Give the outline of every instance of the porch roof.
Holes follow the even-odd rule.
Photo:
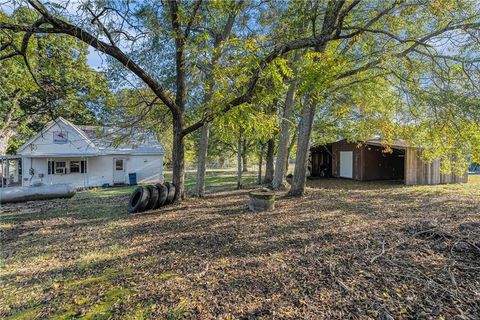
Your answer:
[[[78,154],[71,154],[61,153],[63,154],[55,153],[51,153],[49,154],[41,154],[27,155],[24,157],[29,158],[77,158],[96,157],[100,155],[96,153]]]
[[[5,160],[15,160],[23,158],[19,155],[0,155],[0,161]]]

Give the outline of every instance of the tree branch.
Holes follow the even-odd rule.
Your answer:
[[[367,22],[363,28],[368,28],[378,21],[392,10],[399,4],[404,2],[404,0],[396,0],[389,6],[380,12],[373,18]],[[358,30],[354,32],[349,34],[343,35],[338,34],[337,37],[341,39],[344,38],[351,38],[362,33],[362,28],[358,27],[356,28]]]
[[[242,104],[251,102],[254,89],[260,77],[261,73],[269,63],[271,63],[274,59],[294,50],[305,48],[313,48],[321,45],[334,38],[330,35],[327,36],[311,37],[294,40],[278,46],[273,49],[263,60],[259,62],[258,67],[254,70],[247,86],[247,89],[245,93],[229,101],[220,112],[222,113],[226,113],[234,107]],[[193,124],[184,130],[182,135],[186,135],[200,128],[206,122],[210,122],[214,119],[214,115],[210,115]]]
[[[346,17],[350,12],[352,10],[360,3],[360,0],[355,0],[346,8],[339,12],[338,19],[336,27],[336,37],[338,37],[341,33],[343,26],[344,21]]]
[[[407,56],[411,52],[416,51],[417,46],[428,46],[427,41],[446,32],[467,28],[467,29],[480,27],[480,22],[476,23],[471,23],[459,24],[453,25],[449,24],[445,27],[430,33],[417,40],[409,40],[410,42],[414,42],[413,44],[404,50],[396,54],[391,55],[392,57],[399,58]],[[378,65],[383,62],[387,58],[380,58],[369,62],[357,68],[338,75],[335,79],[340,79],[348,77],[354,75],[372,68]]]
[[[87,9],[93,17],[93,18],[91,21],[91,23],[97,26],[107,37],[109,41],[112,46],[115,46],[115,42],[114,42],[112,37],[110,33],[99,19],[101,16],[107,9],[104,8],[97,16],[88,6]]]
[[[83,29],[54,17],[38,0],[28,0],[31,5],[43,16],[46,21],[52,25],[52,28],[42,28],[32,25],[28,26],[24,25],[18,25],[7,23],[0,23],[0,29],[6,29],[15,32],[45,33],[66,34],[74,37],[84,42],[98,50],[114,58],[145,82],[147,85],[174,114],[178,114],[178,109],[175,103],[172,99],[167,91],[162,87],[160,83],[156,80],[142,68],[128,57],[124,52],[117,47],[104,42]]]
[[[184,32],[184,38],[187,39],[191,30],[192,26],[196,16],[196,14],[202,2],[202,0],[197,0],[194,5],[191,16],[187,24],[186,28]]]

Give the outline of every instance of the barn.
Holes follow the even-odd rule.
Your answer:
[[[310,150],[309,166],[311,177],[327,177],[351,179],[361,181],[384,180],[397,180],[402,181],[407,185],[422,185],[467,182],[468,176],[466,172],[463,176],[457,176],[453,174],[443,174],[440,170],[440,160],[436,160],[430,163],[423,162],[420,157],[420,152],[418,148],[409,147],[404,141],[398,140],[386,147],[379,138],[375,138],[362,143],[356,142],[350,142],[344,139],[329,144],[313,146]]]

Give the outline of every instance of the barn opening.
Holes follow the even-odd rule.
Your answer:
[[[321,145],[315,146],[310,149],[310,157],[309,161],[310,177],[318,177],[327,178],[332,177],[332,143],[327,145]]]
[[[405,176],[405,150],[392,147],[386,147],[371,145],[366,145],[362,148],[365,148],[363,156],[364,158],[360,165],[364,167],[359,170],[364,170],[361,180],[404,180]]]
[[[330,178],[329,177],[350,179],[363,181],[380,180],[405,180],[405,156],[406,148],[401,145],[395,145],[387,147],[375,140],[371,140],[364,143],[354,143],[345,140],[341,140],[336,142],[323,145],[319,145],[315,146],[310,149],[310,176],[314,178]]]

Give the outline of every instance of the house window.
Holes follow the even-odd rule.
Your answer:
[[[118,158],[115,162],[115,169],[118,171],[122,171],[123,169],[123,160],[119,159]]]
[[[57,161],[59,162],[55,162],[55,174],[66,174],[66,162],[64,161]]]
[[[80,161],[70,161],[70,173],[80,173]]]

